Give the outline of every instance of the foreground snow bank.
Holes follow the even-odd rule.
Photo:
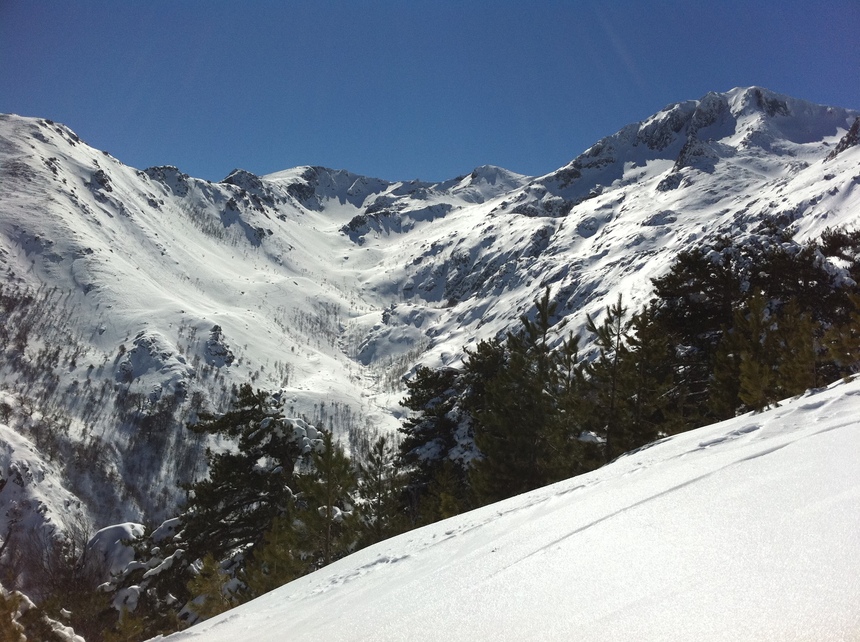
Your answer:
[[[368,548],[240,607],[166,639],[214,642],[297,640],[811,640],[851,639],[860,634],[860,418],[860,382],[836,384],[755,416],[750,414],[667,439],[625,456],[606,468],[420,529]]]

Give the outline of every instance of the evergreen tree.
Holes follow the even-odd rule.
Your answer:
[[[655,322],[656,310],[655,305],[649,305],[633,316],[625,339],[628,347],[626,358],[631,361],[631,395],[626,398],[631,405],[630,414],[631,425],[627,432],[631,440],[624,445],[627,450],[649,443],[661,435],[672,434],[685,429],[686,421],[683,412],[686,388],[675,383],[674,348],[669,338]]]
[[[471,472],[471,481],[481,503],[490,503],[542,486],[545,478],[541,470],[541,464],[545,459],[544,439],[551,409],[546,398],[546,372],[542,370],[539,353],[542,348],[533,343],[534,337],[522,332],[508,337],[508,357],[506,365],[486,385],[486,403],[476,416],[475,435],[477,444],[482,454],[482,459],[476,461]]]
[[[207,451],[209,477],[189,485],[186,512],[183,516],[183,538],[189,549],[211,554],[217,559],[223,559],[232,552],[257,544],[277,516],[288,510],[293,497],[291,486],[296,463],[310,451],[311,443],[317,436],[316,431],[299,420],[287,420],[283,417],[279,400],[262,391],[254,392],[248,383],[240,387],[232,409],[221,416],[203,415],[200,422],[190,427],[194,432],[225,436],[236,440],[238,450],[218,453]]]
[[[238,605],[238,599],[228,587],[230,579],[229,575],[221,570],[221,564],[209,553],[199,562],[199,568],[195,568],[196,574],[188,583],[188,592],[193,598],[189,605],[190,610],[194,612],[199,620],[204,620]]]
[[[602,324],[598,326],[590,315],[587,316],[587,330],[594,335],[594,343],[598,350],[598,357],[589,364],[588,371],[590,385],[594,392],[594,417],[599,419],[600,424],[597,428],[604,438],[605,461],[609,462],[625,451],[625,445],[631,440],[627,434],[632,420],[627,404],[623,403],[624,398],[630,391],[632,384],[631,360],[627,358],[628,354],[627,340],[631,325],[631,320],[626,318],[627,309],[622,303],[622,298],[620,293],[617,302],[607,308],[606,316]]]
[[[209,555],[216,563],[235,562],[252,553],[258,547],[276,519],[294,511],[295,496],[291,487],[296,485],[294,474],[296,467],[320,442],[317,431],[302,420],[283,417],[279,398],[260,391],[255,392],[247,383],[238,389],[231,410],[219,416],[203,414],[199,423],[190,427],[193,431],[225,437],[234,441],[236,449],[217,453],[208,450],[209,476],[189,486],[185,511],[180,517],[166,522],[135,544],[137,563],[131,565],[115,582],[117,590],[133,588],[138,595],[133,617],[142,619],[147,637],[176,630],[178,623],[177,614],[188,601],[195,597],[189,590],[189,581],[198,574],[191,566],[197,559]],[[234,563],[230,571],[234,575],[240,568]]]
[[[819,245],[821,253],[826,257],[838,260],[852,282],[856,284],[860,283],[860,230],[849,231],[844,229],[827,228],[821,235]],[[843,317],[837,321],[841,323],[847,322],[847,317]]]
[[[860,363],[860,293],[854,292],[847,295],[848,302],[845,322],[833,324],[826,332],[823,339],[827,354],[835,363],[844,376],[856,372]]]
[[[810,313],[802,311],[797,299],[793,298],[782,309],[778,315],[778,332],[776,337],[779,360],[776,375],[776,386],[781,397],[795,396],[807,390],[818,386],[817,366],[819,350],[815,324]]]
[[[764,297],[759,295],[750,299],[746,313],[740,308],[735,315],[734,330],[738,344],[740,360],[739,375],[739,398],[750,409],[760,411],[777,400],[775,381],[775,343],[772,332],[770,314]]]
[[[50,618],[43,608],[37,606],[24,595],[18,591],[8,591],[0,584],[0,640],[12,642],[25,642],[29,640],[37,640],[41,642],[64,642],[70,638],[65,634],[61,634],[57,629],[57,621]]]
[[[357,476],[341,445],[335,442],[330,431],[321,431],[322,438],[316,443],[306,470],[296,475],[293,482],[296,492],[289,508],[274,519],[263,535],[262,541],[250,550],[241,577],[245,587],[245,597],[253,598],[274,589],[294,579],[326,565],[353,550],[358,538],[358,520],[354,496],[357,486]],[[212,593],[214,584],[205,578],[204,587],[207,593]],[[225,594],[228,600],[234,598]]]
[[[741,347],[738,335],[730,328],[723,330],[720,343],[714,357],[711,373],[707,404],[710,415],[719,420],[730,418],[734,416],[740,405],[740,387]]]
[[[405,420],[399,432],[403,435],[399,450],[399,464],[405,470],[406,482],[403,492],[402,503],[413,524],[418,523],[420,510],[431,483],[456,444],[456,432],[459,424],[454,410],[462,391],[458,370],[451,368],[435,370],[419,365],[413,377],[406,382],[408,394],[401,404],[413,412]]]
[[[118,611],[118,618],[110,628],[113,639],[143,640],[179,630],[181,624],[187,624],[190,613],[184,613],[184,620],[180,623],[179,612],[191,597],[186,586],[193,575],[188,566],[191,561],[184,555],[187,549],[177,534],[177,529],[181,529],[180,519],[174,518],[163,523],[154,530],[148,529],[144,536],[129,543],[135,552],[133,561],[117,576],[111,580],[111,590],[115,593],[111,601]]]
[[[466,357],[462,372],[458,378],[458,388],[460,392],[457,403],[462,405],[467,415],[473,418],[485,409],[488,401],[487,388],[490,381],[502,370],[507,367],[508,357],[508,349],[502,340],[495,339],[480,341],[473,350],[465,348]]]
[[[729,237],[724,236],[717,239],[710,245],[680,252],[667,274],[653,280],[655,292],[661,303],[659,310],[660,321],[669,335],[677,338],[679,345],[690,347],[700,358],[699,364],[707,365],[722,335],[723,328],[731,327],[733,311],[736,303],[743,298],[745,287],[744,276],[739,265],[742,253]]]
[[[245,587],[245,597],[252,599],[277,588],[293,580],[314,570],[313,561],[300,550],[300,539],[294,517],[286,514],[275,519],[270,529],[265,533],[262,543],[255,548],[244,570],[243,579]]]
[[[445,460],[432,480],[419,508],[421,523],[431,523],[458,515],[466,510],[461,472],[452,460]]]
[[[481,341],[474,353],[468,351],[463,369],[445,368],[436,371],[422,366],[406,384],[410,394],[400,403],[414,412],[405,421],[400,431],[403,436],[399,449],[398,466],[405,477],[400,492],[400,504],[410,524],[415,526],[436,521],[450,510],[452,501],[463,510],[471,506],[471,490],[468,479],[468,471],[477,453],[472,432],[476,409],[482,406],[486,373],[493,372],[502,355],[497,341],[485,342]],[[446,497],[447,507],[443,511],[438,502],[440,497],[434,490],[440,481],[451,475],[457,480],[452,484],[452,494]]]
[[[147,634],[147,624],[143,617],[124,610],[120,615],[119,621],[112,627],[104,631],[104,642],[132,642],[149,639],[151,636]],[[178,626],[169,631],[162,631],[167,634],[178,629]]]
[[[359,494],[363,500],[362,509],[363,527],[362,544],[373,544],[399,532],[401,526],[398,513],[398,495],[400,482],[395,458],[396,454],[387,437],[380,436],[365,455],[365,460],[359,464],[360,479]]]
[[[300,492],[296,528],[301,532],[305,554],[316,560],[316,567],[325,566],[354,549],[358,538],[357,526],[358,518],[355,496],[358,484],[356,472],[340,444],[334,442],[330,431],[323,431],[323,438],[319,448],[314,451],[312,457],[312,471],[299,475],[296,485]]]
[[[602,458],[595,443],[581,440],[586,423],[584,418],[589,409],[585,400],[586,381],[584,365],[580,358],[579,347],[579,337],[571,334],[552,353],[555,375],[554,388],[556,396],[555,411],[550,417],[546,439],[548,452],[544,467],[548,479],[552,481],[564,479],[597,468]]]
[[[832,379],[840,370],[818,346],[825,329],[846,323],[850,308],[848,295],[860,277],[860,234],[829,230],[822,235],[821,241],[795,242],[791,231],[775,222],[764,221],[756,231],[735,239],[724,237],[709,245],[682,252],[668,274],[653,281],[660,304],[655,320],[677,344],[682,360],[677,370],[676,380],[686,380],[688,396],[702,416],[698,423],[731,416],[742,403],[739,380],[742,366],[747,388],[743,394],[760,407],[763,395],[774,400],[787,389],[796,390],[802,383],[788,383],[786,377],[810,380],[804,373],[811,369],[813,381]],[[748,314],[753,296],[763,296],[771,313],[769,336],[775,350],[767,366],[753,357],[746,333],[734,331],[736,309]],[[795,353],[785,351],[787,343],[799,346]],[[813,352],[815,365],[809,363]],[[796,327],[795,318],[804,328]]]
[[[521,317],[522,327],[518,333],[508,333],[504,348],[505,357],[497,371],[484,381],[482,401],[475,411],[474,434],[483,458],[475,461],[469,475],[478,500],[487,503],[516,495],[568,476],[567,471],[576,469],[578,461],[565,461],[565,456],[571,454],[580,432],[577,421],[564,411],[575,406],[572,398],[577,372],[573,365],[577,360],[577,340],[570,336],[560,351],[550,349],[549,333],[556,309],[547,289],[542,298],[535,301],[536,318]]]
[[[762,295],[752,297],[735,312],[733,328],[724,336],[726,370],[715,370],[715,381],[712,394],[712,403],[723,402],[728,410],[730,403],[735,410],[742,407],[759,411],[782,398],[799,394],[816,385],[818,353],[815,324],[810,313],[803,312],[797,300],[792,298],[774,315]]]

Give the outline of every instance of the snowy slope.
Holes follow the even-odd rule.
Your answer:
[[[582,329],[586,313],[597,314],[621,292],[632,307],[650,297],[650,279],[665,272],[678,251],[722,233],[741,235],[769,216],[797,227],[802,237],[814,237],[829,225],[856,225],[860,204],[860,148],[848,134],[859,112],[812,104],[757,88],[741,88],[673,105],[602,140],[554,173],[532,179],[489,165],[443,183],[391,182],[319,167],[300,167],[260,177],[238,169],[218,184],[195,179],[170,166],[137,170],[85,144],[66,126],[39,119],[0,115],[0,263],[5,287],[33,296],[23,317],[31,331],[21,339],[11,336],[0,369],[0,385],[20,409],[37,400],[43,416],[54,418],[56,427],[36,446],[55,449],[66,462],[84,448],[94,465],[67,477],[67,486],[85,502],[93,525],[170,517],[181,498],[177,483],[202,475],[202,445],[182,427],[200,408],[223,409],[232,386],[250,381],[259,388],[284,389],[288,413],[334,429],[344,441],[365,430],[394,431],[401,417],[402,378],[416,363],[458,365],[465,345],[511,328],[548,285],[567,329]],[[8,422],[13,429],[27,432],[28,415],[14,412]]]
[[[855,458],[860,449],[860,381],[805,394],[763,414],[748,415],[672,437],[630,454],[599,470],[434,524],[367,548],[231,611],[164,639],[207,642],[307,640],[854,640],[860,633],[860,469]]]
[[[32,571],[28,564],[44,544],[51,541],[56,532],[60,531],[77,540],[75,544],[82,548],[89,535],[86,511],[80,499],[64,487],[62,469],[57,461],[51,461],[26,438],[0,423],[0,504],[4,508],[0,514],[0,538],[22,556],[12,569],[21,584],[31,586],[39,579],[31,577]],[[38,586],[34,586],[35,596],[39,596]]]

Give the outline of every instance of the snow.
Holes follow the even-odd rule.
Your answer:
[[[8,610],[4,611],[3,632],[8,635],[15,634],[15,638],[3,638],[7,639],[24,640],[23,629],[19,619],[36,606],[27,596],[19,592],[10,592],[0,584],[0,597],[7,599],[14,595],[20,600],[15,612]],[[64,642],[85,642],[84,638],[75,634],[73,629],[51,618],[45,617],[42,622],[51,632],[54,639]],[[69,613],[66,609],[60,609],[61,617],[68,617]]]
[[[55,539],[61,541],[66,533],[88,528],[87,519],[80,500],[65,488],[62,474],[58,463],[50,461],[31,441],[0,422],[0,538],[6,540],[11,537],[21,544],[29,542],[40,545]]]
[[[112,606],[116,611],[121,612],[126,611],[133,612],[137,607],[140,595],[140,586],[133,585],[129,587],[117,590],[112,601]]]
[[[623,456],[605,468],[413,531],[358,552],[233,610],[163,639],[208,642],[299,640],[681,640],[848,640],[860,632],[860,511],[860,465],[860,380],[813,391],[760,414],[749,414],[661,441]]]
[[[167,520],[154,530],[151,536],[152,541],[158,543],[173,537],[177,530],[181,525],[181,519],[177,517]]]
[[[260,177],[236,170],[223,183],[202,182],[171,166],[137,170],[81,142],[67,127],[39,119],[0,114],[0,267],[7,282],[41,294],[33,317],[49,321],[33,330],[21,362],[35,364],[42,349],[60,345],[64,351],[48,382],[28,382],[11,359],[0,365],[0,390],[18,410],[22,396],[38,399],[69,423],[60,445],[99,454],[98,460],[74,472],[56,465],[56,488],[65,485],[95,528],[118,522],[158,523],[176,514],[184,494],[178,484],[205,475],[204,446],[183,428],[197,410],[225,410],[234,384],[282,392],[285,413],[331,429],[345,443],[351,431],[394,432],[402,420],[403,378],[418,364],[459,367],[465,346],[512,329],[548,285],[559,311],[553,342],[569,331],[584,333],[586,314],[598,317],[621,294],[631,311],[652,296],[651,279],[665,273],[678,251],[725,233],[741,237],[767,216],[793,222],[801,239],[815,238],[828,226],[856,227],[860,209],[859,146],[824,161],[857,117],[857,111],[815,105],[757,88],[740,88],[678,103],[601,140],[558,171],[534,179],[489,165],[443,183],[392,182],[319,167],[300,167]],[[141,421],[176,402],[171,421],[140,430]],[[62,530],[64,501],[40,503]],[[8,422],[12,432],[27,432],[25,412],[16,410]]]
[[[117,574],[124,570],[134,559],[134,550],[130,543],[144,535],[145,529],[142,524],[128,522],[109,526],[99,530],[89,541],[87,545],[87,554],[97,556],[105,562],[107,570],[110,574]]]
[[[185,552],[183,549],[178,549],[158,564],[144,573],[143,580],[157,575],[171,568],[174,562],[180,559],[184,556]]]

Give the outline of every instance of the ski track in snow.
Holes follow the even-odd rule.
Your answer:
[[[488,166],[443,183],[390,182],[323,168],[299,167],[260,178],[238,170],[219,184],[194,179],[169,166],[139,171],[87,145],[66,127],[43,120],[0,114],[0,265],[9,283],[37,289],[53,322],[30,337],[29,358],[48,345],[79,346],[77,357],[57,365],[54,399],[69,405],[71,443],[102,438],[106,474],[119,476],[119,485],[79,479],[81,498],[67,493],[60,469],[15,436],[4,440],[4,459],[46,474],[26,488],[28,518],[64,529],[69,506],[81,499],[93,526],[171,515],[181,496],[175,482],[184,432],[167,435],[165,444],[123,459],[134,439],[116,420],[110,395],[97,402],[94,416],[83,413],[87,400],[122,385],[152,405],[172,393],[199,393],[212,405],[225,404],[231,386],[252,380],[259,388],[283,388],[286,413],[332,424],[340,437],[364,424],[391,433],[401,424],[402,375],[417,364],[458,367],[465,347],[514,327],[547,285],[560,308],[555,342],[570,330],[582,334],[586,314],[599,318],[620,293],[631,311],[651,296],[651,279],[666,272],[678,252],[724,233],[741,237],[771,215],[796,226],[798,240],[816,238],[826,227],[856,227],[860,210],[860,146],[848,147],[828,161],[859,112],[812,104],[756,88],[738,88],[675,104],[598,142],[564,167],[538,178]],[[671,437],[623,456],[605,470],[455,519],[408,539],[351,569],[320,595],[343,596],[342,588],[372,584],[395,569],[423,569],[416,583],[433,575],[420,559],[437,554],[441,578],[451,562],[487,562],[484,547],[454,551],[484,538],[496,562],[444,588],[461,597],[459,616],[469,617],[464,586],[520,573],[555,550],[594,545],[590,539],[621,521],[633,520],[712,483],[762,466],[826,439],[846,440],[856,408],[825,391],[705,431]],[[625,608],[608,606],[592,620],[608,622]],[[390,623],[378,639],[396,639],[407,630]],[[538,530],[530,523],[554,516],[565,522]],[[658,598],[629,595],[632,604],[661,604]],[[494,637],[500,629],[470,629],[474,638]],[[455,617],[440,599],[434,618]],[[501,522],[509,526],[510,538],[489,528]],[[654,474],[672,463],[671,482]],[[122,495],[145,475],[135,498]],[[495,606],[514,609],[502,590]],[[14,380],[9,364],[0,364],[0,376]],[[695,577],[674,577],[682,588]],[[131,464],[150,461],[143,474]],[[844,399],[860,392],[845,385]],[[512,632],[524,629],[501,617]]]
[[[860,444],[860,381],[838,384],[781,403],[777,408],[677,435],[621,458],[599,470],[434,524],[367,548],[221,616],[164,639],[223,642],[251,634],[255,640],[545,640],[568,639],[609,640],[777,640],[852,639],[860,624],[856,603],[860,595],[860,512],[860,470],[855,461]],[[639,470],[633,483],[628,475]]]

